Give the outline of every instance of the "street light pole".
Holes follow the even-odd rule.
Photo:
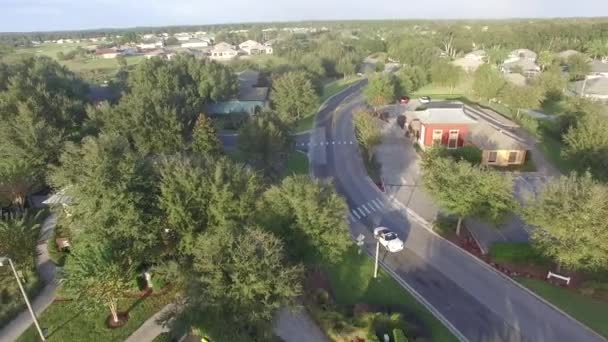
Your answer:
[[[379,241],[380,240],[376,239],[376,250],[375,261],[374,274],[374,278],[377,278],[378,271],[378,267],[379,251],[379,245],[380,247]]]
[[[3,266],[3,260],[7,260],[17,281],[19,287],[31,316],[38,332],[42,341],[46,341],[45,337],[40,326],[24,289],[18,274],[11,259],[7,257],[0,257],[0,266]]]

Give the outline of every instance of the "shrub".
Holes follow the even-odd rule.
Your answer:
[[[500,243],[494,243],[490,248],[489,254],[494,261],[499,262],[505,262],[517,264],[533,263],[536,264],[546,264],[548,260],[533,246],[527,243],[518,243],[502,242]]]
[[[445,150],[448,155],[457,160],[461,160],[462,159],[468,162],[473,165],[477,165],[481,164],[482,152],[479,148],[475,146],[470,145],[468,146],[463,146],[462,148],[454,149],[447,149]]]
[[[457,223],[457,218],[452,216],[439,215],[433,223],[433,230],[443,237],[449,234],[454,233]]]
[[[408,340],[404,332],[400,329],[394,329],[393,332],[393,341],[396,342],[408,342]]]

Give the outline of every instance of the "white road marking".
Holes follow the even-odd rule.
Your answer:
[[[361,217],[365,217],[366,215],[364,211],[360,208],[357,208],[357,211],[363,216]]]
[[[366,204],[363,204],[361,205],[368,214],[371,214],[371,211],[364,205]]]
[[[360,217],[356,211],[354,210],[351,211],[354,216],[358,219],[360,219]]]
[[[353,143],[351,140],[350,142],[351,146]]]
[[[372,211],[376,211],[376,208],[371,204],[373,203],[369,202],[367,204]]]
[[[332,141],[332,145],[335,145],[335,141]]]
[[[381,207],[380,205],[376,203],[376,200],[372,200],[371,203],[375,204],[373,205],[376,206],[377,209],[380,210],[382,209],[382,205]]]

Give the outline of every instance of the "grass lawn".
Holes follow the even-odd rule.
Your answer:
[[[374,265],[371,258],[364,254],[357,254],[357,250],[353,248],[339,265],[325,267],[328,274],[335,299],[338,305],[353,305],[359,303],[364,303],[397,309],[404,312],[412,314],[424,324],[426,329],[430,332],[432,341],[456,341],[455,337],[450,333],[448,329],[429,312],[413,297],[402,287],[386,273],[381,270],[377,279],[372,278]]]
[[[20,313],[26,309],[25,303],[21,294],[16,280],[12,272],[9,267],[5,266],[0,268],[0,327],[4,326]],[[43,282],[39,281],[37,274],[33,271],[27,271],[25,274],[28,281],[23,284],[31,301],[44,286]]]
[[[608,338],[608,326],[606,319],[608,316],[608,303],[599,301],[587,296],[582,295],[565,289],[560,288],[539,280],[524,278],[518,278],[517,281],[558,307],[603,336]]]
[[[40,322],[42,327],[48,329],[48,341],[123,341],[136,330],[147,319],[173,300],[174,292],[170,291],[161,295],[149,297],[143,300],[133,298],[122,300],[119,305],[122,312],[129,308],[129,320],[123,327],[116,329],[108,329],[105,325],[105,320],[109,314],[108,310],[102,307],[85,314],[73,308],[65,302],[57,302],[48,307],[39,317]],[[35,328],[31,326],[16,341],[39,341]]]
[[[427,85],[422,87],[411,94],[412,97],[424,96],[428,96],[433,97],[440,99],[455,99],[463,96],[463,94],[467,94],[471,87],[472,81],[468,78],[461,82],[452,90],[451,88],[431,83]]]
[[[320,98],[320,105],[324,102],[330,97],[336,94],[345,89],[349,86],[361,79],[360,77],[351,77],[353,78],[339,79],[328,82],[323,85],[323,92]],[[309,130],[313,128],[314,119],[316,112],[305,117],[298,121],[297,125],[296,132],[301,132]]]
[[[285,176],[294,175],[292,174],[299,175],[304,175],[308,174],[309,170],[309,162],[306,154],[298,151],[293,151],[289,156],[287,160],[287,167],[285,171]]]

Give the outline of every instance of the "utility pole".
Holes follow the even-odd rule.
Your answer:
[[[46,340],[41,328],[33,310],[26,293],[22,285],[18,274],[11,259],[7,257],[0,257],[0,266],[3,266],[3,260],[7,260],[17,281],[19,287],[31,316],[38,332],[42,341],[46,341]]]
[[[374,274],[374,278],[377,278],[378,269],[379,253],[379,248],[380,246],[379,241],[380,240],[376,239],[376,250],[375,261]]]

